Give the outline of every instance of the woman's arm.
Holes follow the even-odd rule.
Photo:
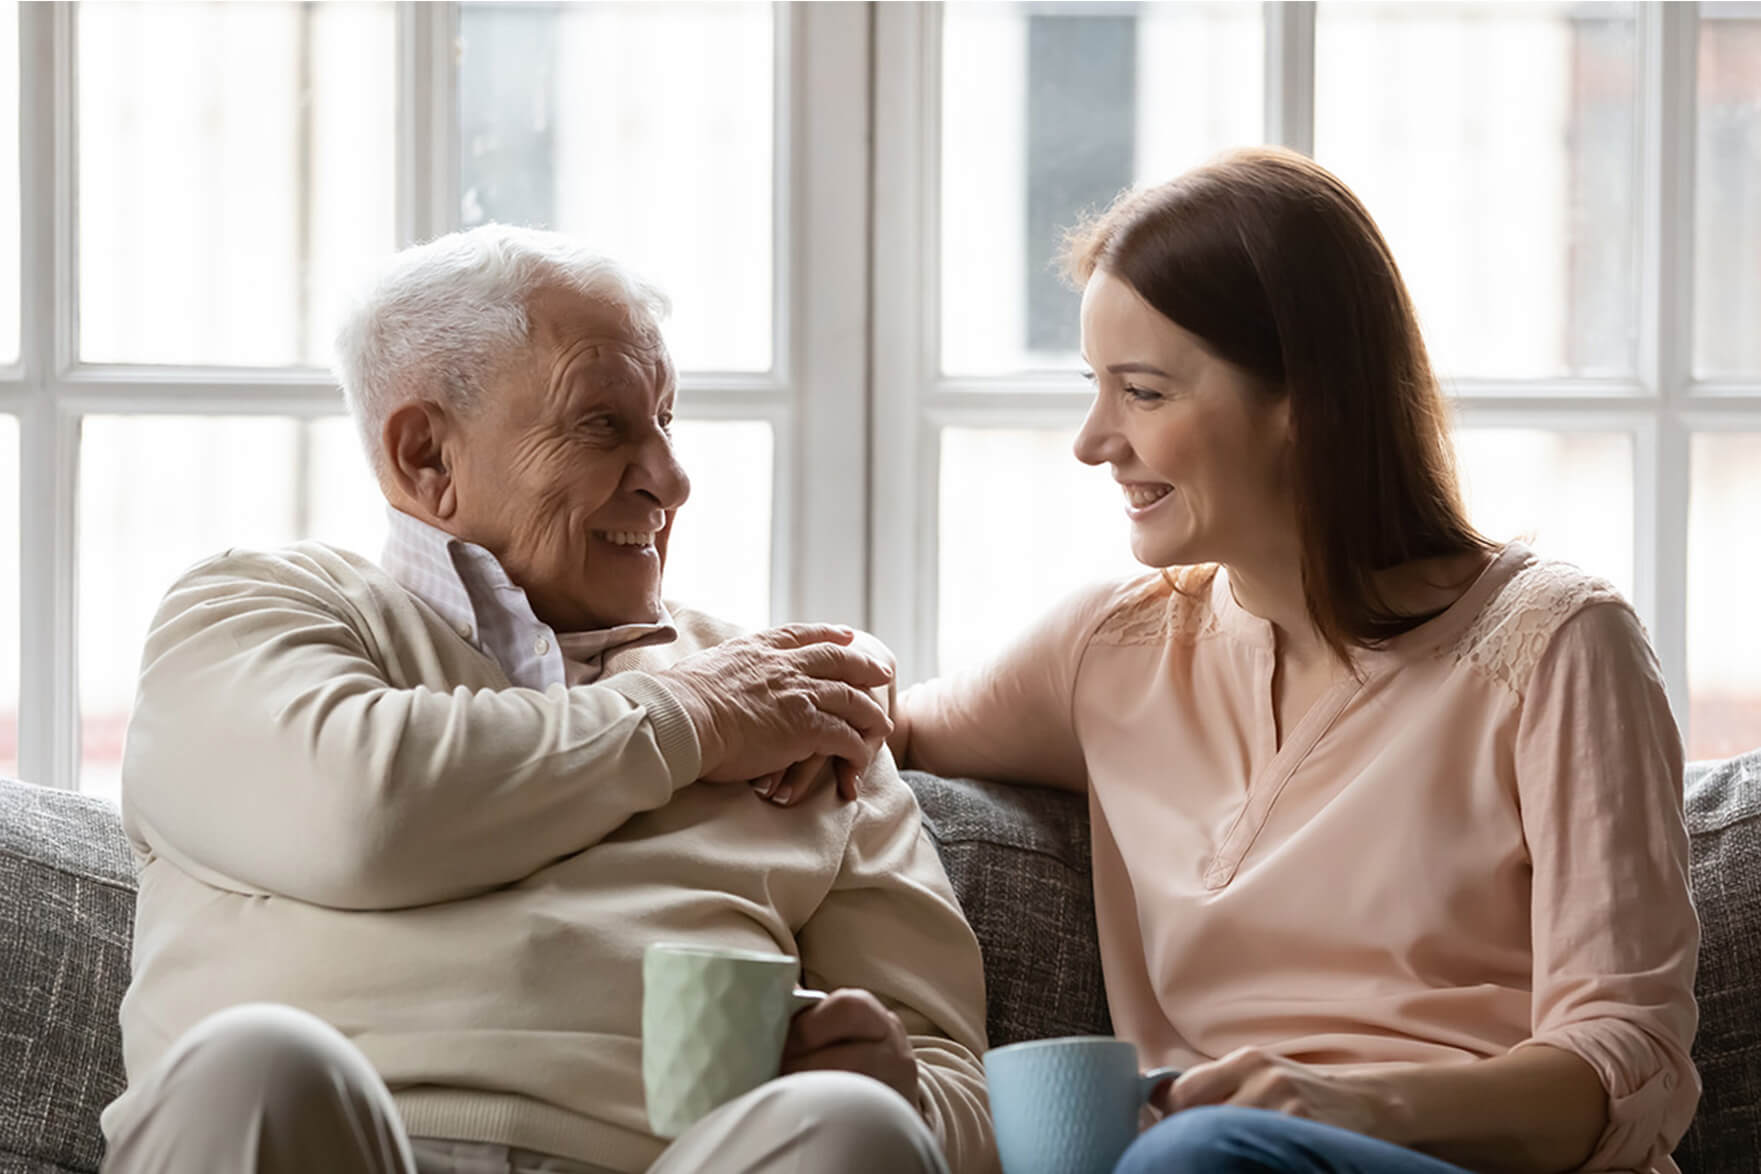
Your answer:
[[[1607,1127],[1608,1099],[1598,1074],[1576,1055],[1545,1046],[1531,1046],[1488,1060],[1462,1065],[1426,1065],[1390,1073],[1344,1078],[1368,1083],[1384,1107],[1383,1138],[1485,1174],[1561,1174],[1581,1168]]]
[[[1492,1059],[1462,1064],[1437,1063],[1343,1075],[1287,1060],[1251,1047],[1188,1071],[1157,1100],[1161,1109],[1175,1111],[1201,1105],[1224,1104],[1289,1113],[1404,1146],[1485,1174],[1562,1174],[1581,1168],[1606,1128],[1607,1098],[1596,1072],[1578,1057],[1549,1047],[1533,1045]]]
[[[1075,678],[1090,637],[1121,595],[1117,584],[1089,588],[1062,602],[1010,643],[999,656],[979,668],[915,685],[899,696],[893,715],[896,728],[888,743],[901,769],[920,769],[942,775],[1051,785],[1079,791],[1086,789],[1087,773],[1071,710]]]
[[[1692,1120],[1701,1087],[1689,1054],[1698,1019],[1693,990],[1700,933],[1689,890],[1689,845],[1682,806],[1683,754],[1657,663],[1636,616],[1622,603],[1589,605],[1559,627],[1528,681],[1516,743],[1516,771],[1524,830],[1532,866],[1533,1026],[1527,1045],[1545,1045],[1574,1054],[1597,1073],[1608,1099],[1608,1120],[1588,1163],[1591,1169],[1641,1169],[1673,1150]]]

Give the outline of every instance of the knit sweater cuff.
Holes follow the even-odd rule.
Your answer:
[[[682,705],[659,679],[641,671],[625,671],[606,679],[602,683],[621,694],[644,711],[664,761],[670,772],[675,790],[695,782],[701,773],[702,753],[694,726]]]

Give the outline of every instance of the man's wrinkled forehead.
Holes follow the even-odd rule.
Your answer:
[[[658,326],[645,315],[617,302],[592,298],[573,290],[548,287],[535,292],[527,303],[533,342],[576,353],[590,347],[602,358],[618,353],[637,364],[670,370],[670,361]]]

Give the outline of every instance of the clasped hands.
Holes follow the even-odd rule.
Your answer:
[[[1178,1078],[1158,1088],[1151,1103],[1165,1115],[1199,1106],[1222,1105],[1264,1109],[1339,1127],[1363,1135],[1391,1140],[1393,1105],[1376,1081],[1328,1072],[1278,1056],[1261,1048],[1240,1048],[1219,1059],[1189,1068]]]
[[[686,658],[656,674],[677,697],[692,722],[703,755],[699,778],[708,782],[748,782],[766,798],[786,807],[803,801],[832,777],[842,798],[854,799],[861,776],[871,767],[893,729],[889,713],[896,669],[892,653],[875,638],[841,625],[794,624],[732,639]]]

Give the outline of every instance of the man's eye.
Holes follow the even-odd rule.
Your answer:
[[[661,413],[657,418],[660,428],[664,431],[670,433],[674,420],[674,414],[669,411]]]

